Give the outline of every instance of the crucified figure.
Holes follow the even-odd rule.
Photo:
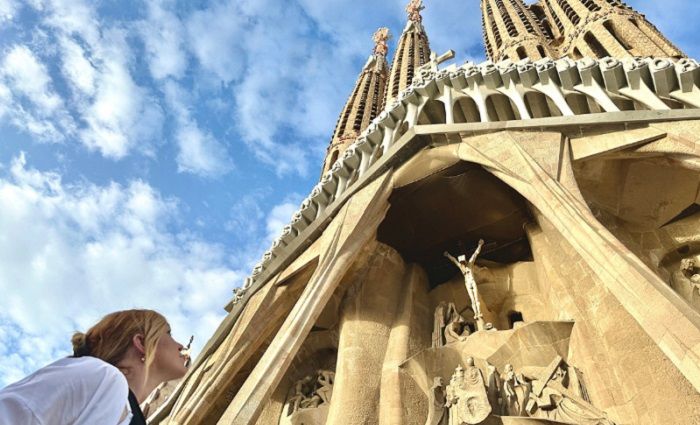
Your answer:
[[[446,257],[460,269],[464,277],[466,289],[472,304],[473,309],[478,330],[483,330],[484,326],[483,318],[481,312],[478,296],[478,288],[473,275],[473,267],[477,257],[480,253],[484,244],[484,240],[480,239],[477,247],[467,263],[465,255],[460,255],[457,260],[445,250],[444,255]]]

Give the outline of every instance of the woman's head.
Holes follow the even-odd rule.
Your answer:
[[[126,310],[112,313],[107,315],[85,333],[76,332],[72,337],[74,357],[90,356],[102,359],[106,362],[118,367],[130,356],[138,356],[146,369],[146,376],[154,373],[166,380],[180,378],[185,372],[184,359],[180,358],[179,352],[183,347],[170,336],[170,328],[165,318],[157,312],[150,310]]]

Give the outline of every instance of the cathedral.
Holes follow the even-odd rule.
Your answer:
[[[541,0],[531,5],[519,0],[480,0],[486,63],[454,62],[454,52],[432,52],[421,0],[411,0],[406,9],[407,21],[389,61],[389,31],[383,27],[374,34],[374,47],[340,113],[317,184],[226,307],[228,314],[181,382],[160,388],[145,405],[151,424],[277,425],[700,424],[700,66],[677,48],[644,15],[618,0]]]

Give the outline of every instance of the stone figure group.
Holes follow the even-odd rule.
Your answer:
[[[458,312],[454,303],[449,303],[441,302],[436,309],[434,315],[434,327],[432,337],[432,347],[437,348],[442,347],[451,343],[464,340],[470,334],[470,330],[468,324],[465,320]]]
[[[287,398],[286,415],[289,416],[301,409],[317,408],[322,404],[330,404],[334,384],[335,372],[320,369],[313,375],[309,375],[295,382],[291,395]]]
[[[613,425],[604,412],[594,407],[588,400],[584,390],[571,383],[568,365],[558,356],[546,367],[524,367],[518,373],[510,363],[504,366],[501,373],[493,366],[487,364],[488,376],[485,380],[480,369],[474,365],[474,359],[468,356],[465,361],[465,367],[458,366],[446,388],[442,377],[436,377],[429,393],[429,411],[426,425],[473,425],[481,423],[490,415],[539,418],[564,422],[591,425]]]

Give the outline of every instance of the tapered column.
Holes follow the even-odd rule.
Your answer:
[[[386,246],[379,246],[364,274],[359,275],[348,290],[342,312],[336,374],[333,397],[327,423],[329,425],[361,425],[378,423],[380,392],[383,366],[397,307],[397,302],[401,297],[405,268],[404,262],[396,251]]]

